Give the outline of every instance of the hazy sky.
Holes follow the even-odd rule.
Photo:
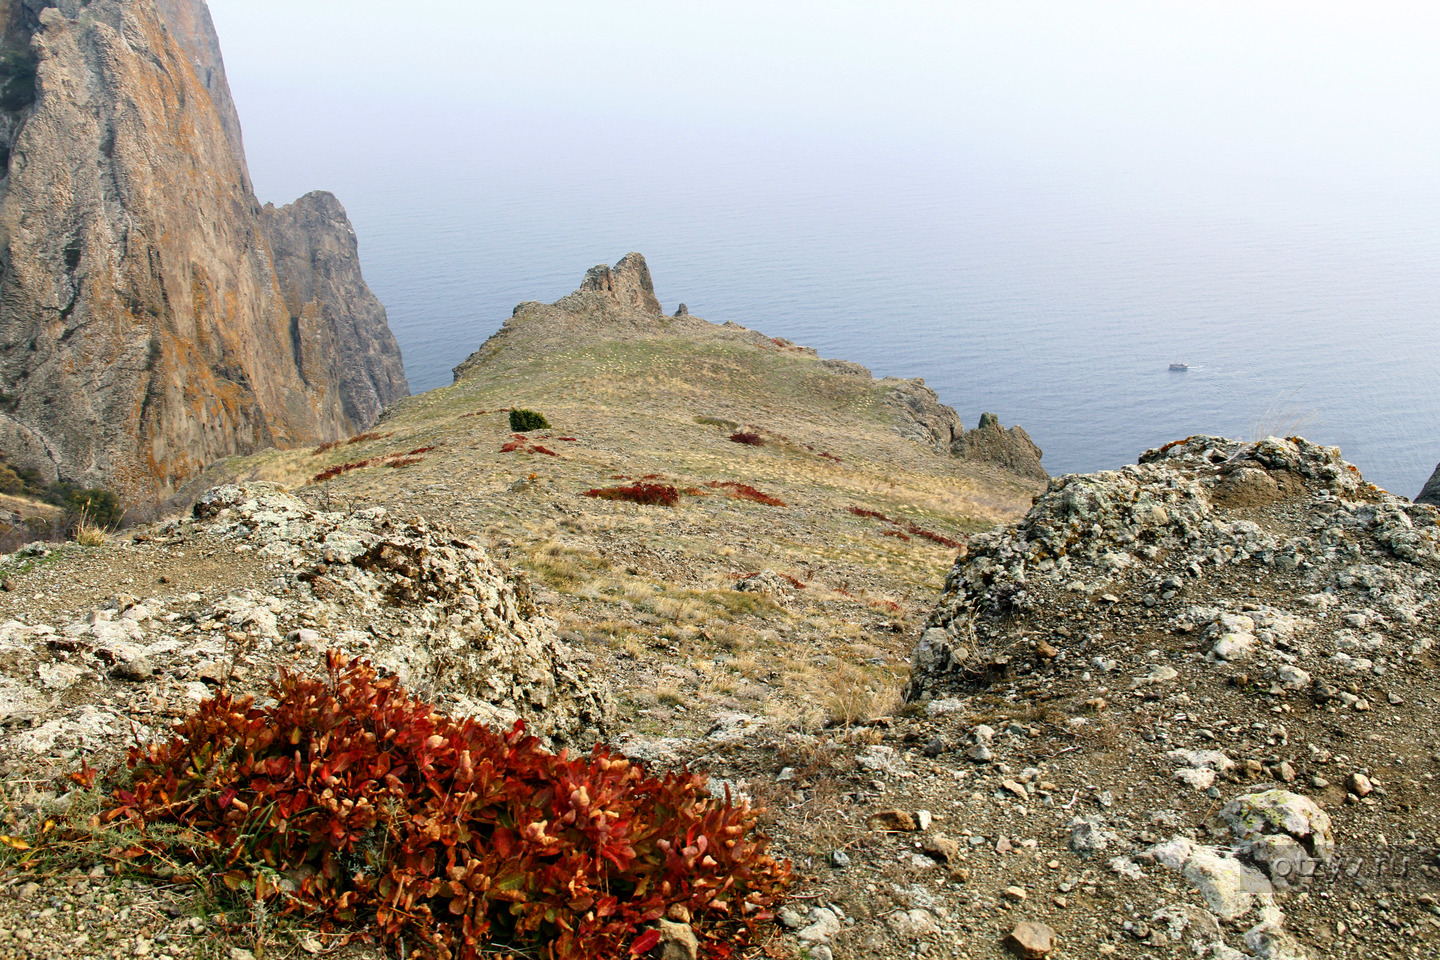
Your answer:
[[[1440,167],[1440,4],[1145,0],[1141,2],[959,2],[715,0],[533,0],[521,4],[439,0],[409,7],[373,0],[210,0],[247,131],[253,138],[277,123],[303,152],[307,115],[319,137],[337,111],[370,118],[376,139],[422,115],[448,116],[461,125],[470,110],[640,129],[685,139],[732,136],[867,143],[895,150],[949,143],[1137,168],[1196,165],[1249,177],[1424,182]]]

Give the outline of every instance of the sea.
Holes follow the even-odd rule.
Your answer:
[[[1117,160],[998,151],[957,138],[922,142],[896,138],[869,143],[751,132],[741,140],[607,125],[548,127],[543,119],[491,116],[452,130],[428,120],[332,118],[326,156],[306,158],[306,176],[328,170],[322,183],[296,181],[281,141],[246,135],[261,198],[283,202],[317,186],[337,192],[356,226],[366,278],[387,309],[415,393],[450,384],[451,370],[495,332],[521,300],[554,301],[577,287],[587,268],[639,250],[650,265],[661,302],[717,323],[734,322],[867,366],[878,376],[920,377],[972,427],[984,411],[1024,428],[1041,448],[1051,474],[1114,469],[1171,440],[1204,433],[1244,439],[1296,434],[1340,448],[1372,481],[1399,495],[1415,497],[1440,459],[1440,193],[1378,178],[1259,175],[1242,164],[1219,167],[1181,157]]]

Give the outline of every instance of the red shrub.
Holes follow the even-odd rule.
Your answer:
[[[882,532],[882,536],[897,538],[905,542],[910,542],[911,538],[910,535],[904,532],[896,530],[887,530]]]
[[[321,444],[315,448],[311,455],[318,455],[329,451],[341,445],[342,441],[330,441]]]
[[[423,462],[424,457],[403,457],[394,459],[387,460],[385,465],[392,468],[400,469],[412,466]]]
[[[822,458],[838,463],[844,463],[842,459],[827,452],[822,452],[818,454]]]
[[[560,456],[555,451],[540,445],[532,445],[527,452],[542,454],[554,457]]]
[[[705,485],[715,489],[725,489],[733,498],[747,500],[771,506],[781,507],[786,506],[785,502],[773,496],[766,494],[751,486],[735,482],[711,482]]]
[[[337,477],[349,472],[370,466],[375,461],[367,459],[367,460],[356,461],[330,467],[318,474],[312,479],[311,483],[321,483]]]
[[[679,493],[673,485],[640,482],[629,486],[594,489],[584,492],[585,496],[613,501],[629,502],[645,505],[655,505],[671,507],[677,506],[679,502]]]
[[[753,432],[741,431],[733,434],[728,438],[731,442],[758,447],[763,446],[765,442],[761,436]]]
[[[576,443],[580,442],[578,438],[572,437],[560,437],[556,439],[562,442],[567,442]]]
[[[325,680],[281,672],[266,708],[222,692],[177,726],[170,742],[130,750],[131,785],[113,789],[102,819],[127,821],[144,831],[143,854],[196,863],[230,887],[269,905],[275,916],[303,916],[327,930],[370,924],[384,941],[411,945],[411,956],[433,960],[477,960],[495,953],[488,945],[552,960],[636,956],[654,947],[659,935],[644,928],[674,907],[687,911],[706,957],[723,960],[742,948],[783,897],[791,867],[768,856],[752,810],[709,798],[704,775],[685,773],[647,778],[641,768],[597,745],[589,758],[550,754],[518,724],[508,735],[444,716],[359,660],[346,664],[332,651]],[[283,890],[275,881],[277,873],[291,879]]]
[[[354,445],[377,440],[386,439],[394,435],[391,433],[381,434],[372,432],[359,434],[344,442],[348,445]]]
[[[960,549],[962,543],[950,537],[921,528],[913,523],[894,519],[879,512],[852,506],[848,511],[853,515],[865,518],[874,519],[904,530],[909,534],[952,549]],[[896,536],[895,532],[886,531],[881,535]],[[901,537],[901,539],[909,541],[910,537]]]
[[[514,452],[518,450],[524,450],[526,446],[523,442],[515,441],[510,441],[503,445],[499,452],[503,453]]]

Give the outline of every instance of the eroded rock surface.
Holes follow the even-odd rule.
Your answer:
[[[335,439],[373,423],[375,402],[344,402],[358,395],[350,342],[371,305],[291,314],[286,295],[302,307],[313,299],[286,286],[320,286],[319,302],[333,306],[334,276],[358,275],[358,267],[293,264],[279,277],[245,167],[238,125],[204,0],[98,0],[45,7],[11,3],[6,40],[32,49],[36,62],[33,101],[6,112],[0,138],[8,149],[8,174],[0,183],[0,370],[0,448],[10,462],[82,483],[110,485],[136,500],[163,496],[214,459],[267,447]],[[353,258],[330,219],[309,245]],[[381,402],[402,387],[391,380]],[[383,331],[383,313],[370,326]]]
[[[274,487],[218,487],[197,502],[194,518],[159,527],[153,538],[184,550],[254,556],[282,572],[270,582],[209,597],[196,593],[176,601],[122,597],[64,623],[36,624],[13,620],[0,625],[0,753],[30,764],[66,761],[80,754],[111,759],[130,739],[132,718],[137,715],[181,716],[221,684],[260,693],[279,667],[317,671],[328,649],[365,657],[450,713],[506,727],[523,717],[533,731],[558,742],[596,740],[614,711],[611,695],[541,618],[524,583],[500,571],[482,548],[435,524],[398,521],[379,508],[350,513],[318,511]]]

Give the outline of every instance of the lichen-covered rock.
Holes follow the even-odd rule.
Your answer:
[[[1013,651],[1036,648],[1033,633],[1050,629],[1060,609],[1100,626],[1109,611],[1136,607],[1169,617],[1178,631],[1195,633],[1208,660],[1214,665],[1244,664],[1286,686],[1309,682],[1317,655],[1337,674],[1383,669],[1379,655],[1412,656],[1413,650],[1386,651],[1374,631],[1324,617],[1332,606],[1379,608],[1386,621],[1415,624],[1435,608],[1435,585],[1440,583],[1440,511],[1387,494],[1367,482],[1338,452],[1298,438],[1247,443],[1211,437],[1195,437],[1145,453],[1137,464],[1115,471],[1055,478],[1020,523],[972,537],[947,578],[945,591],[916,648],[910,699],[948,696],[955,689],[987,684],[1014,668]],[[1300,597],[1316,614],[1250,600],[1255,572],[1264,570],[1264,580],[1286,583],[1282,596]],[[1047,663],[1064,661],[1074,640],[1062,635],[1047,639]],[[1185,601],[1188,589],[1206,583],[1206,604]]]
[[[1219,813],[1241,842],[1236,853],[1264,867],[1277,887],[1298,885],[1314,874],[1319,866],[1330,861],[1334,852],[1334,839],[1329,815],[1310,799],[1282,790],[1271,790],[1235,798]]]
[[[314,603],[341,606],[370,623],[375,639],[371,658],[425,698],[453,712],[504,725],[525,718],[535,732],[566,741],[603,728],[613,707],[609,692],[578,664],[536,609],[524,582],[501,573],[481,546],[459,538],[447,528],[422,521],[396,522],[381,508],[352,515],[316,511],[277,489],[259,485],[220,487],[200,499],[194,511],[227,540],[256,542],[262,550],[285,556],[304,568],[297,578]],[[231,614],[254,617],[262,634],[270,629],[263,613]],[[382,620],[392,621],[385,630],[373,629]]]

